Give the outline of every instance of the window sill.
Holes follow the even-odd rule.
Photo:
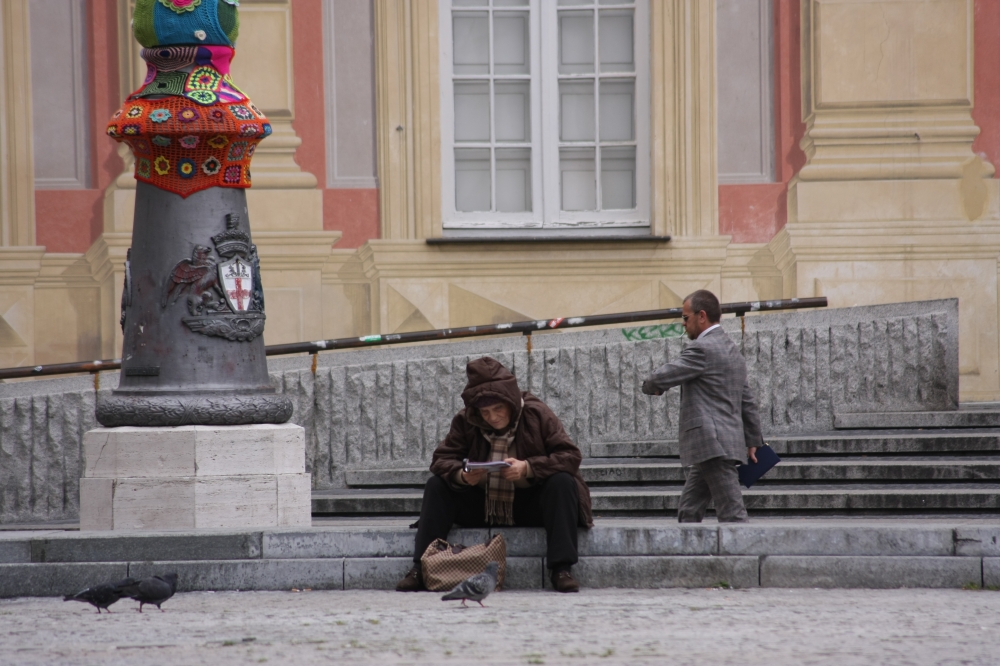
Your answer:
[[[431,238],[426,239],[426,245],[464,245],[479,244],[570,243],[576,244],[597,243],[631,243],[660,244],[670,242],[672,236],[632,235],[558,235],[506,234],[475,235],[473,236],[458,236]]]

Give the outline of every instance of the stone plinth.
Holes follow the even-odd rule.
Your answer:
[[[305,431],[301,426],[264,424],[239,426],[187,426],[168,428],[117,427],[92,429],[84,435],[84,473],[80,484],[81,530],[110,530],[309,526],[311,522],[310,495],[310,475],[305,472]]]

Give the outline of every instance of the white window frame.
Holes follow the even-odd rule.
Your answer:
[[[455,147],[487,147],[486,143],[455,143],[454,138],[454,78],[465,80],[489,80],[491,75],[453,75],[452,0],[439,0],[441,159],[442,222],[445,232],[467,230],[545,230],[573,232],[578,229],[619,229],[630,236],[650,229],[651,166],[649,43],[649,0],[636,0],[618,5],[605,5],[598,9],[634,8],[635,97],[634,124],[636,151],[636,208],[628,210],[582,211],[562,211],[559,163],[558,10],[589,9],[576,4],[557,6],[556,0],[529,0],[529,31],[531,118],[532,211],[521,213],[487,212],[458,212],[455,205]],[[622,79],[622,73],[595,73],[580,78]],[[600,170],[599,150],[595,150],[595,169]],[[595,131],[599,129],[599,106],[597,102]],[[491,91],[491,123],[495,126],[492,96]],[[493,46],[489,50],[492,71]],[[490,39],[493,34],[491,10]],[[543,40],[539,37],[544,34],[552,37]],[[595,22],[595,41],[599,31]],[[495,207],[495,192],[490,195]],[[518,9],[505,7],[496,11]],[[495,190],[495,173],[491,179]]]

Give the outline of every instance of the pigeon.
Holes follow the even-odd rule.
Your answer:
[[[161,604],[173,596],[176,590],[178,576],[175,572],[160,576],[155,576],[137,581],[130,585],[122,587],[122,596],[126,596],[140,602],[139,610],[141,614],[143,605],[147,603],[153,604],[162,611]]]
[[[442,600],[449,600],[462,599],[462,607],[466,607],[466,599],[478,602],[483,607],[482,601],[496,588],[499,563],[494,561],[489,563],[483,573],[474,575],[462,582],[442,597]]]
[[[115,583],[106,583],[86,588],[73,595],[64,596],[64,601],[72,600],[90,603],[101,613],[102,608],[110,612],[110,606],[118,601],[124,595],[123,588],[139,582],[132,578],[127,578]]]

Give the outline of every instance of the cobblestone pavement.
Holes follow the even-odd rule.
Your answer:
[[[338,663],[389,664],[723,664],[746,665],[1000,664],[1000,592],[949,590],[888,590],[672,589],[668,590],[586,590],[574,596],[539,591],[498,593],[488,598],[486,609],[441,602],[437,595],[355,591],[186,593],[166,602],[163,614],[150,607],[139,615],[136,603],[126,599],[113,606],[114,613],[98,615],[90,606],[48,598],[0,599],[0,661],[4,664],[294,664],[298,666]]]

